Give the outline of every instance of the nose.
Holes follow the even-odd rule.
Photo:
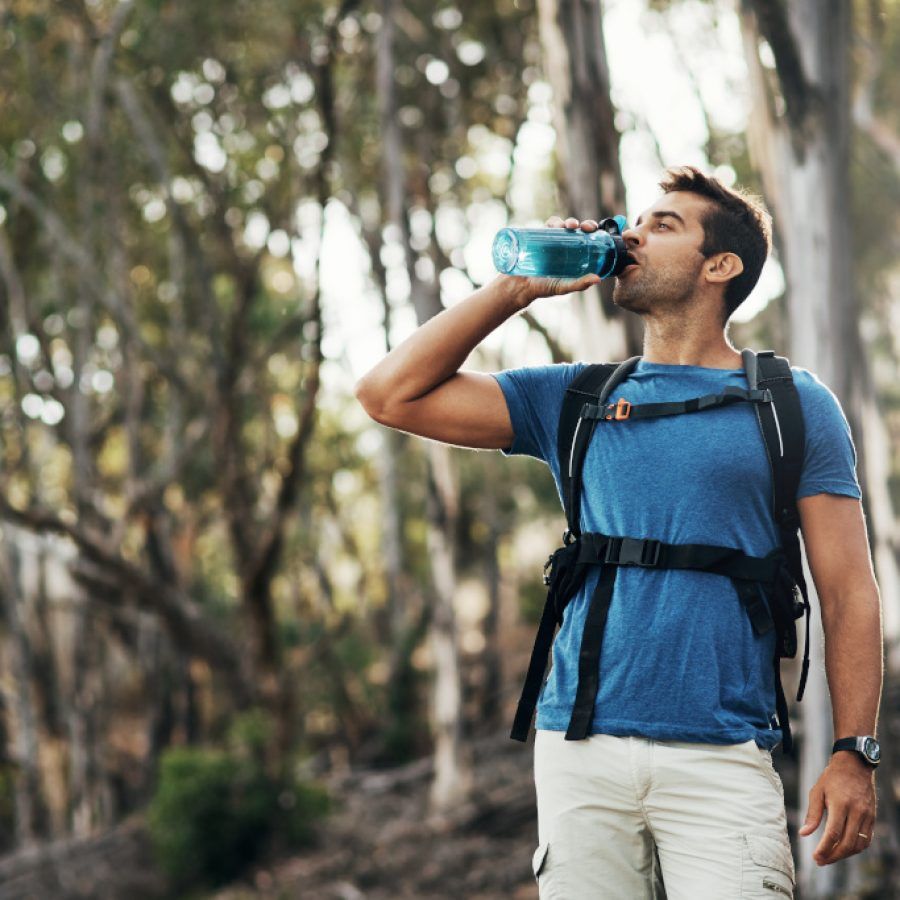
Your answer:
[[[638,226],[627,227],[622,234],[623,239],[629,247],[634,247],[641,246],[644,242],[644,237]]]

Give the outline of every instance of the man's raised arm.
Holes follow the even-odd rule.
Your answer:
[[[537,298],[584,290],[600,280],[595,274],[572,280],[500,275],[465,300],[442,312],[422,325],[357,382],[354,393],[369,415],[381,424],[407,432],[458,446],[485,449],[502,449],[510,446],[514,435],[505,400],[497,381],[489,374],[458,371],[473,349],[490,333]],[[550,227],[579,228],[577,220],[552,218],[546,223]],[[580,225],[585,232],[597,230],[597,222],[587,221]]]

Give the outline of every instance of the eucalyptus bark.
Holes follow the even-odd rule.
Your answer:
[[[405,443],[405,436],[391,429],[384,429],[382,436],[378,467],[382,522],[381,542],[387,590],[387,634],[389,645],[388,677],[389,693],[387,712],[389,719],[385,731],[395,736],[389,751],[404,755],[413,751],[408,724],[417,714],[413,689],[415,674],[411,661],[411,642],[417,629],[416,621],[422,618],[422,602],[415,603],[419,594],[406,571],[406,555],[404,546],[400,456]],[[393,314],[388,300],[386,271],[380,257],[382,242],[373,229],[363,224],[363,230],[382,303],[384,315],[385,352],[392,350],[390,336]]]
[[[432,706],[435,747],[435,771],[431,794],[432,811],[443,813],[466,799],[471,789],[471,765],[462,739],[463,725],[462,685],[454,606],[456,572],[453,535],[456,505],[456,489],[450,448],[436,442],[427,442],[428,478],[426,513],[428,521],[427,543],[431,560],[431,581],[434,605],[430,622],[430,642],[434,667]],[[408,192],[403,152],[403,140],[397,117],[397,95],[394,80],[395,63],[394,42],[398,0],[381,0],[382,25],[378,37],[376,81],[383,143],[384,194],[382,203],[386,220],[398,228],[410,283],[411,299],[420,325],[442,310],[437,279],[426,285],[417,277],[406,208]]]
[[[13,542],[11,530],[7,529],[3,533],[5,550],[0,571],[0,618],[5,624],[6,636],[1,645],[4,663],[0,671],[0,685],[4,691],[3,708],[7,713],[4,729],[10,740],[14,769],[13,787],[15,846],[17,850],[36,846],[46,833],[47,817],[42,794],[38,752],[39,742],[38,717],[33,703],[32,664],[31,648],[24,620],[24,603],[19,588],[19,563],[18,550]]]
[[[810,368],[836,393],[848,418],[857,445],[863,498],[869,513],[870,537],[877,544],[882,504],[870,502],[884,487],[871,479],[879,467],[871,463],[888,449],[875,443],[877,435],[865,428],[872,418],[863,414],[871,402],[871,383],[858,329],[859,309],[854,288],[850,202],[850,36],[852,32],[851,0],[795,0],[787,4],[774,0],[742,0],[741,20],[754,100],[748,132],[751,155],[762,176],[764,191],[774,214],[775,232],[785,272],[792,363]],[[833,735],[831,708],[825,681],[820,610],[812,581],[809,577],[814,616],[810,653],[810,677],[802,708],[803,720],[799,799],[804,813],[809,790],[828,762]],[[815,867],[808,852],[798,859],[801,888],[812,896],[831,896],[836,889],[852,889],[859,876],[859,856],[829,867]],[[762,67],[759,50],[762,39],[768,42],[776,62],[773,71]],[[889,559],[887,571],[878,571],[881,588],[896,582],[896,562]]]
[[[580,220],[605,218],[625,210],[625,190],[620,167],[618,146],[619,135],[614,122],[615,111],[610,98],[610,80],[605,51],[601,0],[538,0],[539,26],[545,73],[553,89],[554,101],[553,111],[557,140],[557,154],[564,205],[563,215],[573,215]],[[612,301],[613,283],[608,279],[573,300],[580,322],[581,345],[577,349],[581,358],[608,361],[620,359],[640,352],[642,329],[639,318],[617,308]]]

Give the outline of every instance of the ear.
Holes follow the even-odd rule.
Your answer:
[[[740,275],[744,269],[743,263],[739,256],[731,252],[722,252],[706,259],[703,265],[704,276],[707,281],[715,283],[724,283]]]

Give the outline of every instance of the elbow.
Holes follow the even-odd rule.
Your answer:
[[[375,421],[384,424],[385,417],[384,413],[386,405],[383,393],[377,390],[368,377],[364,376],[354,385],[354,395],[367,414]]]

